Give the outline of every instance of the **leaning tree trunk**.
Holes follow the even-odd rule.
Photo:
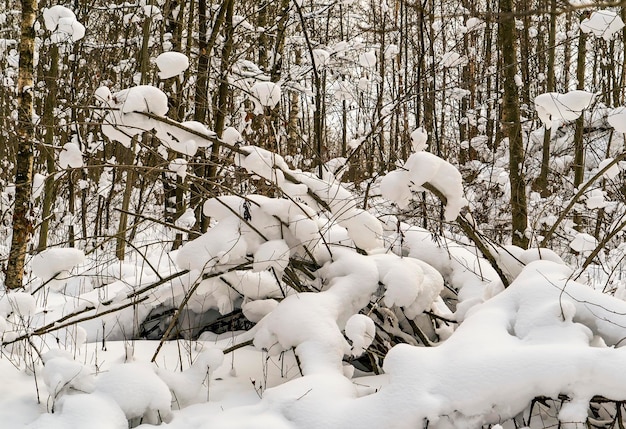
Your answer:
[[[31,196],[33,169],[33,149],[34,127],[32,119],[33,109],[33,87],[34,83],[33,74],[34,41],[35,37],[34,23],[37,6],[37,0],[22,0],[21,38],[19,48],[18,97],[17,152],[15,182],[15,206],[13,216],[13,231],[5,282],[7,289],[14,289],[22,287],[25,261],[27,246],[33,231],[31,203]]]
[[[523,173],[524,151],[521,131],[519,98],[518,89],[514,79],[517,72],[517,54],[515,23],[515,18],[513,12],[513,0],[500,0],[501,16],[499,26],[500,49],[502,53],[504,82],[503,84],[504,94],[502,107],[501,120],[504,135],[509,138],[509,175],[511,191],[512,231],[512,243],[523,248],[527,248],[529,239],[526,235],[527,221],[527,211],[525,181]]]

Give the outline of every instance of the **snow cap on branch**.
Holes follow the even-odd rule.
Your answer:
[[[589,17],[584,19],[580,24],[581,31],[585,33],[592,33],[597,37],[601,37],[608,41],[614,38],[614,35],[623,28],[625,24],[617,13],[609,10],[600,10],[592,13]]]
[[[76,17],[73,11],[63,6],[56,5],[49,8],[45,8],[43,12],[44,22],[47,30],[52,31],[51,39],[53,43],[63,42],[71,38],[74,42],[83,38],[85,34],[85,28],[81,23],[77,21]]]
[[[403,167],[389,173],[382,179],[380,187],[383,197],[397,203],[400,208],[407,208],[412,199],[412,192],[421,190],[423,185],[430,184],[443,194],[447,198],[444,215],[447,221],[454,221],[467,202],[463,196],[462,179],[460,172],[450,163],[428,152],[421,151],[411,155]]]
[[[165,52],[156,57],[156,64],[159,70],[159,79],[167,79],[178,75],[188,69],[189,65],[189,60],[187,56],[178,52]]]
[[[541,94],[535,98],[535,106],[539,117],[547,129],[551,129],[553,121],[559,120],[568,121],[573,121],[579,118],[583,111],[591,106],[597,94],[581,90],[575,90],[564,94],[561,94],[553,92]]]

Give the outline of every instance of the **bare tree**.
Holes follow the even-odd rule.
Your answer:
[[[33,110],[34,70],[33,64],[35,32],[34,25],[37,2],[33,0],[23,0],[21,4],[22,8],[21,35],[19,46],[18,105],[17,146],[18,144],[15,180],[15,206],[14,206],[11,247],[7,264],[5,285],[9,290],[23,287],[24,266],[29,242],[33,229],[31,194],[33,174],[33,153],[34,137]]]

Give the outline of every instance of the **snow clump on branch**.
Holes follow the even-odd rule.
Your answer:
[[[598,10],[600,11],[595,11],[587,18],[581,21],[580,26],[581,31],[585,33],[593,33],[595,37],[601,37],[608,41],[612,40],[617,32],[621,30],[625,25],[620,16],[615,12],[608,10]]]
[[[64,42],[69,39],[75,42],[83,38],[85,34],[85,28],[81,23],[77,21],[76,17],[73,11],[63,6],[56,5],[49,8],[45,8],[43,12],[44,21],[46,29],[52,32],[51,37],[52,43],[57,43]]]
[[[553,122],[558,120],[569,121],[573,121],[579,118],[584,110],[590,107],[596,96],[596,94],[581,90],[575,90],[564,94],[554,93],[555,92],[541,94],[535,98],[535,106],[539,117],[547,129],[551,129]]]
[[[458,170],[448,162],[428,152],[419,151],[411,155],[403,166],[387,174],[382,180],[380,186],[383,197],[396,203],[402,209],[407,208],[412,200],[414,192],[422,190],[422,185],[429,184],[438,190],[446,199],[444,216],[447,221],[455,220],[463,207],[467,206],[467,201],[463,196],[462,177]]]

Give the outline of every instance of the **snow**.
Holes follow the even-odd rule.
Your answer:
[[[169,170],[173,172],[183,180],[184,180],[187,175],[187,160],[181,158],[177,158],[169,162]]]
[[[215,133],[207,128],[204,124],[196,121],[185,121],[180,123],[182,128],[168,125],[161,122],[157,122],[151,125],[156,129],[157,136],[165,147],[179,153],[190,156],[195,155],[199,147],[210,147],[212,144],[212,139],[216,137]]]
[[[564,94],[554,93],[555,92],[541,94],[535,98],[535,106],[539,117],[547,129],[550,129],[555,121],[561,120],[566,121],[573,121],[580,117],[584,109],[589,108],[596,96],[596,94],[580,90],[575,90]]]
[[[596,248],[599,242],[592,236],[586,233],[577,233],[570,245],[573,250],[579,253],[588,254]]]
[[[83,55],[97,47],[112,53],[125,46],[129,55],[93,74],[98,106],[78,125],[64,100],[54,113],[60,133],[49,146],[60,169],[77,169],[79,195],[69,203],[65,192],[55,196],[48,250],[36,250],[37,226],[28,250],[23,291],[6,291],[0,283],[0,422],[9,428],[150,428],[185,429],[230,428],[510,428],[523,426],[542,427],[618,426],[616,409],[626,398],[626,376],[623,371],[626,318],[623,233],[617,230],[626,212],[618,188],[623,162],[608,168],[600,182],[588,187],[574,207],[586,224],[575,225],[569,216],[549,241],[551,248],[521,248],[510,244],[508,142],[488,139],[488,121],[498,121],[498,97],[486,101],[460,86],[460,68],[469,58],[481,62],[484,22],[465,9],[442,4],[434,23],[432,50],[418,71],[402,34],[392,31],[380,46],[368,21],[359,19],[365,3],[344,15],[346,40],[328,40],[329,45],[315,45],[311,60],[325,74],[324,120],[328,144],[320,159],[310,151],[307,129],[313,92],[311,63],[293,64],[293,56],[307,45],[300,32],[286,31],[284,58],[270,51],[263,67],[253,63],[255,39],[291,26],[293,14],[256,28],[253,15],[233,17],[235,43],[227,78],[231,108],[219,137],[200,121],[177,122],[165,116],[175,88],[187,108],[176,111],[187,119],[193,115],[193,89],[198,76],[184,72],[197,57],[196,39],[189,33],[193,58],[172,51],[174,36],[157,23],[165,3],[144,1],[110,7],[112,22],[129,22],[129,35],[145,34],[150,52],[166,52],[154,60],[161,79],[178,79],[180,85],[126,87],[124,83],[155,79],[153,70],[141,76],[135,52],[141,37],[103,42],[96,33],[108,22],[90,19],[87,43],[59,46],[62,80],[91,63]],[[534,246],[571,199],[572,121],[585,112],[587,155],[584,180],[613,162],[623,150],[624,106],[611,110],[586,91],[540,94],[534,103],[545,126],[534,130],[532,117],[522,118],[529,196],[529,238]],[[37,48],[83,36],[72,11],[55,5],[43,12]],[[549,199],[530,188],[538,169],[538,155],[545,129],[550,129],[551,168],[561,187]],[[434,67],[435,121],[417,129],[424,113],[413,92],[419,72]],[[198,163],[223,141],[212,192],[192,193]],[[3,86],[12,106],[18,63],[17,42],[0,40]],[[175,227],[163,223],[164,179],[179,182],[183,205]],[[114,253],[118,204],[126,196],[132,213],[123,262]],[[613,41],[617,15],[600,11],[581,23],[581,29]],[[473,223],[504,274],[506,282],[458,227],[459,218]],[[362,148],[377,150],[369,137],[385,136],[374,175],[362,175],[359,163],[375,152],[355,153]],[[298,146],[284,152],[288,114],[298,97]],[[34,164],[42,172],[33,183],[33,220],[40,223],[45,161]],[[128,188],[119,169],[135,158],[145,189]],[[0,184],[0,214],[10,216],[17,186],[6,180]],[[89,238],[75,227],[73,248],[65,249],[68,227],[81,220],[84,209]],[[306,20],[316,19],[331,9],[297,1]],[[578,269],[599,242],[615,234],[582,274]],[[282,119],[261,124],[249,119],[253,103],[256,116],[280,111]],[[539,17],[529,16],[531,39],[546,29]],[[440,157],[426,151],[430,132],[442,144]],[[352,155],[337,159],[342,128]],[[575,39],[579,29],[574,25],[557,37],[557,43]],[[471,138],[454,145],[460,126],[471,126]],[[516,84],[534,90],[545,75],[527,82],[518,74]],[[266,149],[265,132],[275,135],[278,154]],[[66,190],[67,170],[49,176]],[[7,12],[0,19],[7,28],[17,23],[17,15]],[[84,86],[76,90],[72,106],[84,106]],[[381,17],[392,18],[394,9],[384,0],[380,6]],[[480,65],[486,76],[495,76],[497,54],[491,64]],[[462,165],[459,149],[472,147],[472,160]],[[10,242],[10,222],[3,222],[5,256]],[[383,119],[398,111],[392,121],[375,122],[380,99]],[[102,132],[82,128],[91,121],[102,121]],[[476,102],[459,118],[460,100]],[[1,166],[4,177],[15,168],[8,157]],[[210,221],[200,233],[199,208]],[[604,40],[590,40],[587,47],[605,49]],[[208,15],[216,17],[222,5],[214,1]],[[612,61],[599,51],[596,57],[607,68]],[[479,93],[491,91],[479,78],[475,85]],[[183,16],[180,8],[168,12],[168,20]],[[90,223],[96,216],[103,221],[97,232]],[[219,52],[226,40],[218,34],[215,47]],[[596,394],[618,402],[598,404]],[[219,70],[219,58],[212,58],[211,70]],[[377,64],[390,60],[381,76]],[[210,73],[209,93],[218,76]],[[445,203],[442,220],[437,196]],[[41,81],[35,94],[46,94]],[[131,151],[107,142],[118,141]],[[158,341],[168,329],[169,340]]]
[[[43,374],[43,379],[49,393],[55,400],[71,391],[91,393],[94,389],[94,378],[89,368],[72,359],[68,352],[63,353],[61,350],[53,350],[46,353],[43,358],[44,363]]]
[[[411,133],[412,149],[415,152],[424,151],[427,147],[428,134],[423,127],[419,127]]]
[[[82,153],[78,145],[72,142],[64,144],[63,149],[59,154],[59,164],[62,169],[71,168],[79,168],[83,166],[83,162]]]
[[[384,58],[388,60],[392,59],[400,53],[400,51],[399,47],[395,44],[388,44],[384,51]]]
[[[589,194],[585,200],[585,204],[589,210],[607,207],[608,203],[605,199],[605,195],[603,191],[599,189],[592,189]]]
[[[478,18],[474,17],[467,19],[466,23],[465,24],[466,27],[468,32],[470,31],[477,30],[483,27],[484,25],[484,21]]]
[[[97,377],[95,391],[114,400],[124,413],[127,419],[141,418],[150,423],[157,423],[160,418],[169,419],[171,412],[171,402],[172,398],[169,388],[157,375],[152,367],[143,363],[127,363],[116,365]]]
[[[462,66],[467,63],[467,58],[463,56],[456,52],[446,52],[442,57],[440,62],[442,67],[447,68]]]
[[[614,164],[606,170],[603,174],[603,178],[608,180],[612,180],[616,178],[620,173],[620,169],[618,164]],[[612,158],[607,158],[599,163],[598,167],[599,171],[603,169],[615,160]]]
[[[35,299],[30,294],[22,292],[14,292],[9,294],[5,294],[0,297],[0,315],[6,318],[11,315],[20,318],[27,319],[34,315],[37,309],[37,305]]]
[[[313,49],[312,52],[313,63],[317,69],[321,69],[325,67],[328,62],[330,58],[330,54],[331,53],[326,50],[322,49]]]
[[[96,394],[82,394],[64,396],[58,401],[57,410],[54,414],[42,414],[37,420],[26,426],[27,429],[63,429],[87,427],[97,429],[128,429],[128,422],[123,413],[114,401],[105,396]]]
[[[359,64],[366,69],[373,68],[376,66],[377,59],[375,50],[372,50],[367,52],[360,55],[359,56]]]
[[[367,348],[373,342],[375,334],[375,325],[373,320],[365,315],[361,314],[355,314],[348,319],[345,326],[345,331],[346,337],[352,342],[352,356],[359,356],[364,353]]]
[[[74,267],[82,263],[85,258],[84,252],[78,249],[72,248],[49,248],[39,253],[32,258],[31,265],[33,275],[40,277],[42,281],[46,282],[54,278],[60,281],[67,280],[70,276],[69,271]]]
[[[290,252],[289,247],[284,240],[270,240],[260,245],[254,255],[253,270],[258,272],[271,269],[275,271],[277,276],[280,277],[289,263]]]
[[[167,79],[179,75],[189,68],[189,60],[186,55],[178,52],[173,52],[164,52],[157,57],[155,61],[159,71],[159,79]]]
[[[241,134],[238,130],[233,127],[227,127],[222,133],[222,140],[226,143],[230,145],[234,145],[241,142],[242,138]]]
[[[626,134],[626,107],[618,107],[618,108],[611,110],[608,115],[607,120],[612,127],[618,132]]]
[[[75,14],[69,9],[63,6],[57,5],[48,8],[44,8],[43,12],[44,22],[47,30],[51,31],[51,39],[53,43],[57,43],[64,42],[69,39],[75,42],[83,38],[85,34],[85,28],[81,23],[77,21]]]
[[[120,142],[126,147],[130,147],[133,136],[141,134],[146,131],[159,127],[159,122],[139,113],[143,112],[152,113],[158,116],[164,116],[168,110],[168,100],[167,95],[157,88],[149,85],[141,85],[128,88],[113,94],[105,87],[98,88],[95,93],[96,100],[110,108],[102,119],[102,131],[110,140]]]
[[[252,87],[250,92],[253,97],[253,101],[255,102],[255,113],[259,114],[263,113],[263,108],[266,107],[273,109],[280,102],[281,96],[281,89],[280,85],[272,82],[257,82]]]
[[[35,173],[33,176],[32,195],[31,197],[33,201],[34,200],[38,198],[41,194],[43,192],[46,178],[47,177],[39,173]]]
[[[161,379],[166,383],[170,390],[177,408],[183,408],[195,403],[202,402],[201,391],[203,387],[203,381],[208,377],[210,378],[215,371],[221,366],[224,360],[224,355],[221,349],[209,346],[202,350],[195,358],[191,366],[182,372],[173,372],[157,367],[156,372]]]
[[[601,37],[608,41],[612,40],[617,32],[618,32],[624,27],[624,23],[621,18],[616,12],[608,10],[593,11],[590,16],[582,20],[580,24],[580,29],[585,33],[592,33],[596,37]]]
[[[412,154],[408,159],[403,167],[389,173],[382,179],[380,187],[383,197],[396,203],[402,209],[408,207],[412,199],[413,191],[420,191],[422,185],[428,183],[436,188],[446,197],[447,201],[444,215],[446,220],[451,221],[455,219],[467,202],[463,196],[462,181],[461,175],[456,168],[447,162],[430,153],[421,151]]]

